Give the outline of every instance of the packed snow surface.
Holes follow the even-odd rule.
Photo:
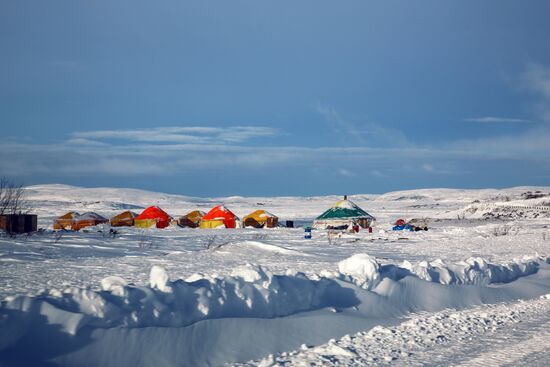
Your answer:
[[[244,364],[249,365],[437,365],[483,363],[534,365],[548,359],[543,347],[550,339],[544,325],[550,325],[550,267],[548,260],[550,245],[550,187],[523,187],[501,190],[461,190],[441,189],[404,191],[379,195],[354,195],[349,198],[378,218],[373,234],[363,230],[357,234],[313,231],[313,239],[305,239],[303,228],[342,197],[216,198],[197,198],[126,189],[86,189],[60,185],[41,185],[27,188],[27,202],[39,216],[39,226],[45,230],[28,236],[0,236],[0,294],[4,299],[0,306],[0,365],[12,366],[160,366]],[[107,218],[129,209],[136,211],[155,204],[175,218],[196,208],[205,212],[223,202],[241,218],[259,208],[277,214],[281,223],[291,219],[298,228],[204,230],[174,227],[163,229],[117,228],[113,233],[107,223],[78,232],[52,232],[53,219],[69,211],[94,212]],[[428,223],[429,231],[413,232],[391,231],[397,218],[419,219]],[[497,353],[491,339],[508,347],[509,353]]]

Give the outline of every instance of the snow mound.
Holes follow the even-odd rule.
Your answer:
[[[423,261],[415,265],[405,264],[405,268],[415,275],[422,279],[443,284],[474,284],[487,285],[493,283],[507,283],[517,279],[520,277],[536,273],[540,265],[537,260],[528,258],[503,264],[492,264],[481,258],[477,257],[472,257],[463,261],[449,264],[440,259],[429,262]]]
[[[397,281],[406,276],[414,276],[426,281],[448,285],[461,284],[467,284],[486,285],[494,283],[507,283],[515,280],[523,276],[534,274],[538,271],[540,259],[528,257],[503,264],[489,264],[484,258],[472,257],[456,263],[448,263],[440,259],[432,261],[423,261],[413,264],[405,260],[401,265],[388,264],[382,265],[376,258],[360,252],[338,263],[339,279],[351,282],[364,289],[371,290],[375,289],[382,279],[387,278]]]
[[[168,284],[169,278],[167,271],[164,267],[158,265],[154,265],[151,270],[150,275],[150,282],[151,288],[156,288],[164,292],[169,292],[171,289]]]
[[[380,267],[376,259],[366,254],[356,254],[338,263],[339,272],[347,279],[361,287],[367,289],[371,289],[378,284],[380,277],[379,269]]]
[[[46,341],[55,341],[55,348],[61,348],[65,340],[74,340],[85,343],[89,332],[108,332],[113,335],[142,335],[146,343],[151,342],[149,330],[161,330],[165,338],[173,330],[196,326],[201,320],[209,324],[216,319],[267,319],[282,318],[304,312],[326,312],[354,312],[362,309],[364,313],[371,309],[368,304],[374,300],[388,307],[407,309],[408,302],[417,302],[409,298],[400,298],[389,291],[387,277],[396,282],[406,277],[411,277],[407,283],[421,294],[433,288],[426,288],[420,283],[465,284],[483,285],[496,282],[507,282],[537,271],[539,264],[535,259],[524,259],[501,265],[491,264],[480,258],[471,258],[459,263],[447,264],[440,260],[415,264],[405,262],[399,265],[384,264],[368,254],[358,253],[338,263],[338,271],[309,277],[302,273],[273,274],[261,266],[249,264],[235,268],[230,275],[221,277],[196,274],[184,280],[171,280],[166,269],[158,264],[151,268],[149,286],[132,285],[119,276],[106,277],[101,282],[101,291],[74,287],[63,290],[52,289],[35,296],[20,296],[7,298],[0,304],[0,355],[13,352],[19,356],[37,340],[46,345]],[[329,345],[318,350],[334,355],[352,357],[353,351],[337,346]],[[401,301],[394,302],[387,297],[396,297]],[[438,298],[449,293],[438,293]],[[140,346],[134,352],[141,353]]]
[[[150,275],[150,287],[130,285],[121,277],[107,277],[101,281],[102,291],[78,288],[70,288],[63,291],[55,290],[46,291],[38,296],[18,296],[3,301],[0,310],[0,350],[17,343],[18,339],[33,331],[37,326],[54,325],[74,336],[83,327],[99,328],[124,327],[128,328],[159,327],[184,327],[201,320],[231,317],[246,317],[269,318],[291,315],[298,312],[326,307],[352,307],[358,303],[353,292],[340,286],[336,280],[324,278],[313,280],[301,273],[290,276],[274,275],[257,265],[248,265],[236,268],[231,275],[222,278],[210,277],[201,278],[196,275],[187,281],[182,280],[170,281],[167,271],[161,266],[153,265]]]

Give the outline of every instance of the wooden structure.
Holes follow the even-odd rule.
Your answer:
[[[31,214],[9,214],[7,215],[0,215],[0,228],[10,234],[17,234],[33,232],[37,230],[37,215]]]

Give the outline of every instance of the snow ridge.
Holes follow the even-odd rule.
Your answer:
[[[220,278],[193,276],[186,281],[182,280],[171,281],[164,267],[156,265],[151,270],[150,287],[129,285],[121,277],[107,277],[102,282],[102,291],[77,288],[69,288],[63,291],[51,290],[34,297],[27,296],[9,297],[0,306],[0,350],[16,343],[18,338],[28,332],[46,316],[47,323],[60,324],[61,328],[74,336],[82,327],[107,328],[119,326],[134,328],[155,326],[168,327],[179,327],[186,326],[201,320],[229,317],[245,317],[272,318],[324,307],[350,307],[357,303],[352,292],[343,288],[334,280],[325,278],[311,280],[301,273],[293,275],[274,275],[259,266],[248,265],[235,269],[231,276]],[[25,313],[25,322],[11,315],[18,312]]]
[[[448,263],[440,259],[429,262],[422,261],[414,265],[407,261],[399,265],[390,264],[382,265],[377,259],[366,254],[357,254],[338,263],[339,272],[336,276],[343,280],[351,282],[367,290],[374,289],[385,277],[394,280],[399,280],[406,276],[414,276],[427,281],[448,285],[455,284],[467,284],[486,285],[494,283],[507,283],[515,280],[520,277],[536,273],[539,267],[539,259],[530,257],[501,264],[492,264],[479,257],[472,257],[466,260],[455,263]]]
[[[230,276],[214,277],[195,275],[185,280],[170,281],[168,273],[163,267],[156,265],[151,268],[150,286],[131,285],[119,277],[107,277],[101,281],[102,291],[96,291],[74,287],[61,291],[54,289],[33,297],[29,296],[10,297],[3,301],[0,310],[0,350],[17,342],[18,338],[31,330],[45,315],[49,324],[58,324],[68,333],[74,335],[83,327],[106,328],[119,326],[133,328],[156,326],[165,327],[183,327],[201,320],[231,317],[273,318],[326,307],[344,308],[356,306],[359,302],[353,291],[343,286],[347,281],[364,289],[376,291],[376,286],[385,278],[398,280],[406,276],[413,276],[431,282],[446,284],[488,284],[496,282],[506,282],[537,272],[538,264],[534,259],[518,261],[503,265],[495,265],[478,258],[472,258],[460,263],[449,265],[440,260],[428,263],[422,262],[414,266],[408,263],[401,266],[391,265],[381,265],[377,259],[366,254],[357,254],[338,263],[339,273],[323,272],[323,276],[308,277],[302,273],[275,275],[259,266],[249,264],[235,269]],[[25,314],[25,322],[13,315],[18,313]]]

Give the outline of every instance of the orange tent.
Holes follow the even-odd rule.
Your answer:
[[[74,218],[72,225],[73,230],[77,231],[85,227],[92,226],[109,222],[109,220],[94,212],[88,212]]]
[[[156,226],[156,228],[163,228],[168,227],[172,218],[164,211],[160,208],[155,206],[150,206],[135,218],[134,223],[136,227],[146,228]]]
[[[65,214],[55,219],[54,218],[54,222],[53,226],[54,230],[59,230],[63,229],[66,230],[72,229],[72,226],[75,218],[79,216],[79,213],[75,212],[69,212]]]
[[[134,224],[134,220],[138,215],[135,213],[131,211],[125,211],[111,218],[110,223],[112,227],[131,226],[135,225]]]
[[[210,210],[202,219],[200,224],[200,228],[217,228],[223,226],[226,228],[236,228],[239,224],[239,218],[232,212],[228,209],[222,205],[219,205]]]

